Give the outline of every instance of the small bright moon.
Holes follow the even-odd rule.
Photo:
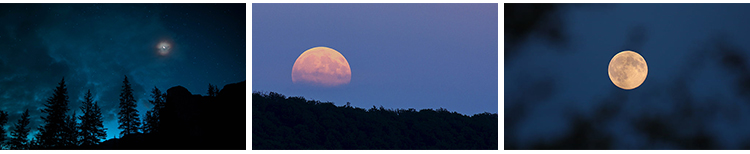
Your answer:
[[[171,49],[171,48],[170,44],[167,42],[160,42],[157,46],[158,53],[163,56],[168,55]]]
[[[348,62],[342,54],[335,50],[327,47],[315,47],[305,51],[298,57],[293,66],[292,71],[292,79],[293,83],[302,83],[327,87],[336,86],[349,83],[351,79],[351,70]]]
[[[609,76],[612,82],[618,87],[622,89],[629,90],[639,87],[645,80],[647,76],[648,72],[648,67],[646,62],[644,58],[639,54],[633,51],[622,51],[614,56],[611,60],[609,64],[608,71]]]

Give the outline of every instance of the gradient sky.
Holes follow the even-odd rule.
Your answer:
[[[16,123],[25,109],[30,109],[32,134],[36,133],[42,122],[40,110],[52,94],[59,81],[64,77],[68,88],[70,115],[75,111],[79,115],[83,95],[89,88],[102,109],[108,139],[119,135],[117,120],[119,97],[124,76],[127,75],[134,90],[140,116],[144,115],[152,106],[149,102],[151,89],[156,87],[164,92],[171,87],[181,85],[194,94],[206,95],[209,83],[222,87],[227,84],[244,81],[246,69],[245,53],[246,47],[245,4],[0,4],[0,110],[9,112],[10,118],[5,130]],[[165,40],[172,42],[173,51],[165,56],[157,55],[156,44]]]
[[[400,108],[431,109],[444,108],[464,114],[471,115],[484,112],[497,113],[498,109],[498,57],[498,31],[497,4],[253,4],[252,15],[252,74],[252,91],[275,92],[288,96],[299,96],[324,102],[329,101],[340,107],[350,101],[352,106],[368,109],[374,106],[392,109]],[[345,56],[351,67],[351,82],[347,85],[331,88],[316,87],[293,84],[291,77],[292,66],[297,58],[306,50],[318,46],[326,46],[336,50]]]
[[[551,17],[561,22],[551,25],[562,28],[564,41],[559,45],[550,42],[540,33],[532,33],[518,49],[519,55],[505,58],[504,76],[505,142],[517,143],[520,148],[529,148],[541,143],[554,141],[571,132],[574,117],[581,116],[585,119],[596,119],[601,106],[617,106],[612,118],[601,122],[596,129],[613,136],[613,149],[664,149],[679,148],[674,144],[654,139],[638,129],[639,119],[648,118],[663,119],[668,132],[675,132],[676,137],[690,137],[705,133],[718,149],[733,149],[746,147],[750,136],[750,106],[747,93],[742,93],[741,81],[747,79],[748,56],[750,49],[750,4],[624,4],[566,5],[559,6],[555,11],[557,16]],[[630,91],[625,91],[614,86],[608,77],[607,67],[612,56],[623,50],[634,50],[643,56],[648,64],[648,76],[642,86]]]

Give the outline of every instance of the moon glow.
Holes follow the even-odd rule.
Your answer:
[[[159,54],[159,55],[164,56],[165,56],[169,53],[171,49],[171,45],[167,42],[160,42],[156,47]]]
[[[293,66],[292,71],[292,79],[293,83],[301,83],[322,86],[327,87],[331,87],[349,83],[351,79],[351,70],[348,62],[342,54],[335,50],[327,47],[315,47],[305,51],[298,57]]]
[[[608,73],[610,78],[614,85],[622,89],[629,90],[639,87],[645,80],[647,76],[648,72],[648,67],[646,62],[644,58],[639,54],[635,52],[631,51],[622,51],[614,56],[611,60],[608,67]]]

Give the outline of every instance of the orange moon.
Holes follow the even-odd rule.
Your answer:
[[[608,73],[611,80],[616,86],[622,89],[629,90],[639,87],[645,80],[647,76],[648,72],[648,67],[646,62],[644,58],[639,54],[633,51],[622,51],[614,56],[611,60],[608,67]]]
[[[335,50],[327,47],[314,47],[303,52],[296,60],[292,69],[292,80],[294,84],[298,83],[322,86],[327,87],[331,87],[349,83],[351,80],[351,70],[348,62],[342,54]]]

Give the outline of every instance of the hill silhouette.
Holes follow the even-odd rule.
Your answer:
[[[243,81],[238,83],[229,84],[223,87],[216,97],[208,96],[195,95],[182,86],[176,86],[167,90],[166,103],[162,113],[161,126],[156,133],[139,133],[126,135],[120,138],[110,139],[105,141],[98,145],[88,146],[80,146],[58,147],[51,149],[112,149],[165,150],[246,150],[245,128],[246,124],[245,87],[246,83]]]
[[[464,115],[441,108],[436,110],[430,109],[424,109],[417,111],[413,108],[393,110],[373,107],[367,110],[349,105],[337,106],[329,102],[321,102],[300,97],[287,97],[274,92],[266,93],[254,92],[252,107],[253,126],[252,141],[253,149],[487,149],[498,149],[498,115],[485,112],[471,116]]]

